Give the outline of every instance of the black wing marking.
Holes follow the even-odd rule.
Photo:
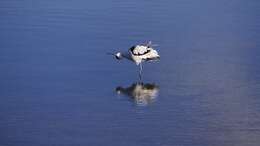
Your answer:
[[[133,55],[140,56],[144,55],[150,52],[152,50],[147,50],[147,51],[143,53],[138,53]]]
[[[146,54],[150,52],[152,50],[148,49],[146,51],[142,53],[137,52],[136,54],[134,50],[135,50],[137,46],[132,46],[130,49],[131,53],[136,56],[141,56]],[[149,48],[148,46],[147,48]]]
[[[133,52],[136,47],[136,45],[135,45],[133,46],[129,49],[132,53],[133,53]]]
[[[153,61],[160,60],[160,57],[152,57],[154,58],[149,58],[143,59],[146,61]]]

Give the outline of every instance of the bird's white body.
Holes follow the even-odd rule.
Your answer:
[[[128,52],[129,52],[131,57],[134,62],[138,65],[143,61],[145,61],[158,60],[160,57],[157,51],[151,47],[149,46],[141,45],[137,45],[132,47],[131,47]]]

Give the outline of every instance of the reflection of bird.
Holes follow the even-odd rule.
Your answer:
[[[150,84],[136,83],[137,84],[133,84],[129,87],[125,88],[121,87],[117,87],[116,90],[117,93],[119,94],[123,94],[128,96],[134,99],[135,103],[138,105],[147,105],[147,104],[152,102],[157,97],[159,90],[159,86],[158,86],[154,84]]]
[[[109,53],[107,54],[112,55],[116,57],[116,59],[120,60],[124,58],[125,58],[134,62],[140,67],[139,74],[140,79],[141,79],[142,67],[142,62],[147,61],[152,61],[160,59],[160,57],[157,51],[153,48],[151,47],[153,46],[150,40],[147,44],[145,44],[135,45],[130,48],[129,49],[127,52],[118,52],[114,54],[115,53]]]

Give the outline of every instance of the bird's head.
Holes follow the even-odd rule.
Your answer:
[[[117,52],[115,55],[115,56],[117,60],[121,60],[123,57],[122,58],[122,53],[121,52]]]
[[[119,60],[123,59],[122,53],[120,52],[116,52],[118,53],[106,53],[109,55],[115,56],[116,59]]]

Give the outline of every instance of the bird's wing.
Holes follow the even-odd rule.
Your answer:
[[[148,41],[148,42],[143,43],[140,45],[146,46],[150,48],[157,46],[160,46],[157,44],[153,44],[152,41]]]
[[[131,47],[129,50],[133,55],[138,56],[142,56],[149,53],[151,50],[152,49],[147,46],[139,45],[138,45]]]
[[[145,42],[141,44],[141,45],[149,47],[153,46],[152,45],[152,41],[147,41],[149,42]]]

